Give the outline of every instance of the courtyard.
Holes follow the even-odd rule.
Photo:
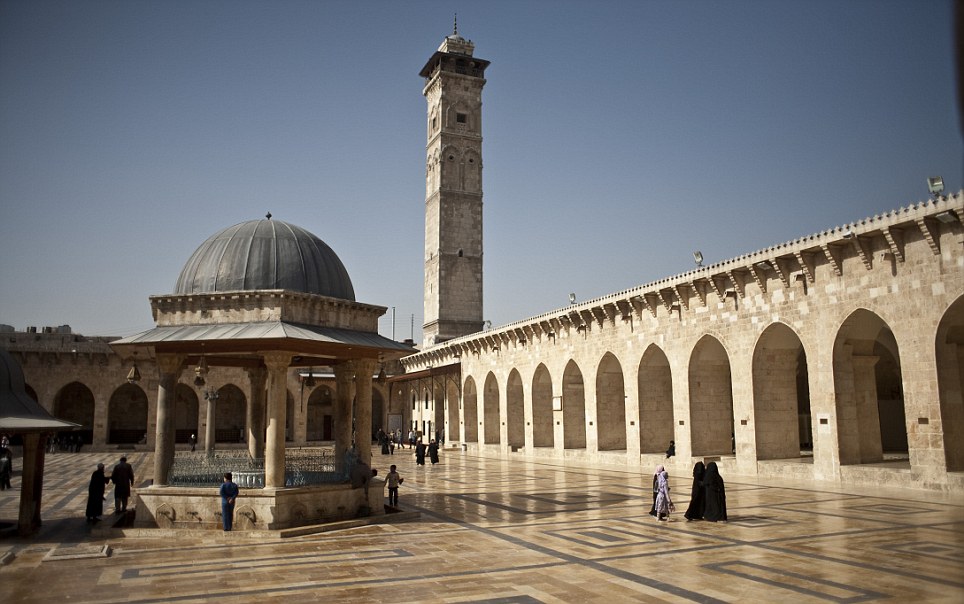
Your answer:
[[[438,602],[869,602],[876,601],[961,602],[964,595],[964,502],[957,496],[922,490],[840,487],[834,484],[725,475],[729,523],[687,522],[682,515],[689,499],[691,473],[680,466],[669,467],[677,512],[662,524],[650,516],[650,475],[635,470],[534,460],[483,458],[453,449],[444,449],[440,465],[417,467],[409,448],[386,457],[375,452],[373,462],[382,477],[394,462],[405,480],[399,492],[402,509],[419,512],[419,518],[302,535],[208,531],[119,531],[105,527],[118,517],[108,514],[94,529],[83,520],[88,478],[99,461],[111,469],[120,452],[56,453],[47,457],[42,530],[28,541],[9,536],[0,541],[0,599],[4,602],[207,602],[211,601]],[[0,492],[0,519],[15,519],[19,492],[19,458],[11,490]],[[129,453],[139,487],[148,484],[153,466],[152,453]]]

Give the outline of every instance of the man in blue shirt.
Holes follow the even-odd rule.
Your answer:
[[[228,472],[224,474],[222,486],[220,488],[220,495],[222,499],[222,509],[223,531],[232,531],[233,517],[236,499],[239,493],[239,487],[232,480],[232,473]]]

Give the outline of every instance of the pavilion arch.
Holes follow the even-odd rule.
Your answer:
[[[463,389],[463,401],[462,405],[463,409],[465,442],[479,442],[479,423],[478,414],[477,391],[476,383],[472,377],[467,377]]]
[[[445,433],[444,440],[447,442],[454,442],[459,440],[459,411],[461,402],[458,390],[458,376],[453,379],[445,379],[446,403],[446,411]]]
[[[146,394],[138,385],[129,383],[122,385],[115,390],[111,396],[108,407],[108,444],[135,444],[146,440],[148,421],[148,400]]]
[[[218,391],[218,397],[216,402],[215,421],[215,443],[239,443],[243,441],[244,433],[246,426],[245,416],[246,412],[246,398],[242,390],[233,384],[228,384],[221,387]]]
[[[522,379],[518,370],[513,368],[508,377],[507,386],[507,435],[509,447],[520,448],[525,447],[525,413],[524,392]]]
[[[624,378],[621,366],[617,358],[611,352],[607,352],[603,357],[597,367],[596,376],[596,417],[598,450],[623,450],[627,449],[626,426],[626,414],[625,410],[626,402]]]
[[[710,335],[704,335],[696,344],[691,355],[689,366],[690,428],[693,456],[707,456],[730,455],[735,449],[731,368],[727,352],[719,340]]]
[[[387,432],[388,428],[387,423],[387,417],[384,400],[382,393],[379,389],[373,387],[371,395],[372,399],[372,409],[371,413],[372,421],[372,429],[376,431],[380,428]]]
[[[500,401],[498,381],[493,373],[489,372],[486,378],[483,390],[483,432],[484,444],[500,444],[500,429],[501,421],[499,404],[500,406]]]
[[[960,472],[964,470],[964,297],[959,297],[947,310],[939,323],[936,336],[936,354],[941,422],[944,432],[943,437],[948,471]]]
[[[79,434],[85,444],[92,444],[92,440],[95,411],[95,398],[90,389],[84,384],[75,381],[69,383],[62,387],[55,397],[53,407],[53,416],[82,426],[81,430],[74,431],[74,434]]]
[[[774,323],[765,329],[758,340],[753,355],[752,376],[756,454],[758,460],[797,458],[801,456],[801,450],[812,448],[812,435],[807,358],[800,338],[790,327],[782,323]]]
[[[671,368],[665,352],[655,344],[651,344],[646,350],[639,364],[638,375],[640,452],[644,454],[664,453],[670,441],[674,440],[674,420],[672,378]]]
[[[899,352],[893,332],[879,316],[865,309],[858,309],[849,315],[838,331],[833,350],[833,370],[838,436],[839,456],[841,465],[883,462],[884,452],[907,455],[908,449]]]
[[[570,360],[566,365],[563,375],[562,391],[563,407],[563,428],[564,448],[569,449],[586,449],[586,434],[587,423],[585,405],[585,387],[582,373],[574,360]]]
[[[175,388],[174,420],[175,426],[175,443],[188,443],[192,434],[196,436],[198,432],[199,400],[196,391],[186,384],[178,383]]]
[[[553,395],[551,375],[545,365],[540,362],[534,373],[532,383],[532,413],[533,447],[554,447],[553,411]]]
[[[333,439],[334,391],[330,386],[324,384],[314,388],[308,398],[307,404],[306,435],[306,441],[327,441]]]

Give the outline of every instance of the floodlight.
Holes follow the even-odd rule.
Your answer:
[[[702,252],[698,250],[693,253],[693,257],[697,267],[699,268],[702,267],[703,257]]]
[[[576,302],[576,297],[575,293],[570,293],[569,296],[569,300],[570,304],[575,304]]]
[[[942,177],[937,176],[935,177],[930,177],[927,179],[928,183],[928,188],[930,193],[938,196],[942,193],[944,189],[944,185]]]

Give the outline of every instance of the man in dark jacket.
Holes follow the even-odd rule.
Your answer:
[[[126,511],[128,500],[131,494],[131,488],[134,482],[134,472],[132,466],[128,463],[126,457],[121,457],[119,463],[112,469],[111,481],[114,483],[115,513],[121,513]]]

